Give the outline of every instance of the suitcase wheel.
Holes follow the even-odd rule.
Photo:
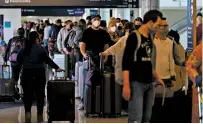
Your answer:
[[[70,120],[70,123],[74,123],[74,120]]]
[[[52,123],[51,119],[48,119],[48,123]]]
[[[90,116],[90,115],[85,113],[85,117],[89,118]]]
[[[120,118],[121,116],[122,115],[118,114],[117,113],[116,118]]]

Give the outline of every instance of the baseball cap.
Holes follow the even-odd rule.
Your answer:
[[[92,19],[97,17],[101,19],[101,16],[99,14],[95,14],[91,16],[91,20]]]

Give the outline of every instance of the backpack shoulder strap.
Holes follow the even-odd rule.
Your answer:
[[[140,48],[141,42],[141,35],[138,30],[133,31],[136,33],[137,39],[137,46],[136,51]]]
[[[136,49],[134,53],[134,61],[137,61],[137,52],[141,45],[141,36],[139,32],[140,31],[134,30],[136,31],[132,31],[136,34],[137,38],[137,45]]]

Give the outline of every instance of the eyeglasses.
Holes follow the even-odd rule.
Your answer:
[[[159,25],[159,27],[168,27],[170,25]]]

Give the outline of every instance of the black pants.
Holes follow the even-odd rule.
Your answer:
[[[83,57],[81,53],[79,48],[75,48],[74,50],[75,62],[82,61]]]
[[[17,82],[19,78],[19,74],[21,69],[21,67],[17,65],[13,66],[11,66],[12,74],[12,79]]]
[[[43,113],[44,102],[45,94],[45,88],[46,80],[45,73],[45,69],[26,69],[25,71],[24,69],[21,78],[21,83],[23,90],[23,100],[24,104],[25,112],[31,112],[31,109],[32,103],[34,99],[35,98],[37,102],[37,113],[38,115],[42,115]]]

